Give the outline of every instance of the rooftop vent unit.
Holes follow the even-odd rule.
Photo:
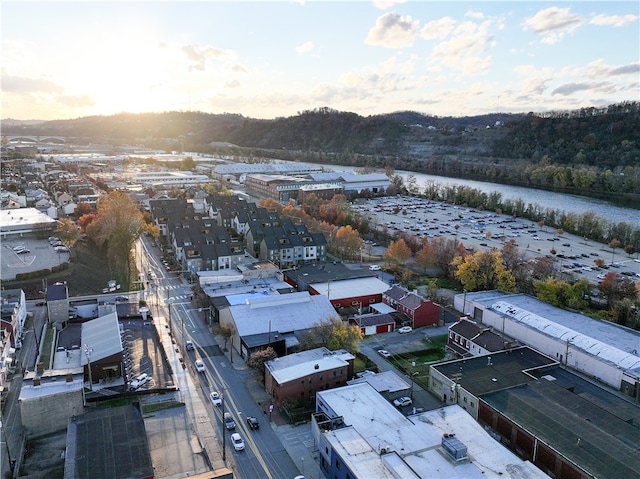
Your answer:
[[[468,459],[467,448],[461,441],[456,438],[454,434],[444,434],[442,440],[441,444],[443,448],[451,458],[455,461],[462,461]]]

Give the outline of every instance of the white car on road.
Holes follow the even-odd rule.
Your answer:
[[[221,406],[222,404],[222,399],[218,392],[214,391],[210,393],[210,398],[212,403],[217,406]]]
[[[239,433],[233,433],[231,436],[231,440],[234,448],[236,451],[240,451],[244,450],[245,446],[244,442],[242,438]]]
[[[398,333],[403,334],[412,332],[412,327],[409,326],[405,326],[398,329]]]
[[[387,358],[391,357],[391,354],[386,350],[385,350],[382,349],[377,351],[382,357]]]
[[[201,373],[205,372],[205,366],[203,361],[199,359],[198,358],[195,362],[195,366],[197,371]]]

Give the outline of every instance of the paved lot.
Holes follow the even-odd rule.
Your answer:
[[[25,236],[26,237],[10,237],[2,240],[0,256],[0,279],[7,281],[15,279],[16,274],[40,270],[53,267],[69,260],[69,253],[60,253],[56,252],[46,239],[37,239]],[[18,246],[23,246],[31,252],[27,254],[18,254],[12,249]]]
[[[546,226],[541,226],[527,219],[513,217],[419,198],[398,196],[373,199],[362,205],[356,205],[352,207],[368,218],[374,228],[393,234],[404,232],[431,240],[438,238],[456,239],[470,249],[483,251],[493,248],[501,249],[505,242],[511,242],[529,258],[545,256],[551,257],[555,262],[556,268],[579,279],[585,278],[596,285],[607,272],[627,273],[628,277],[635,279],[640,278],[640,263],[630,257],[620,248],[613,251],[606,245],[565,233],[559,235],[556,229]],[[598,259],[604,260],[607,265],[604,269],[597,269],[595,263]],[[552,255],[550,250],[555,250],[556,254]]]

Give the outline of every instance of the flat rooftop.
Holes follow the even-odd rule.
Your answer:
[[[554,360],[543,355],[528,347],[521,347],[485,356],[466,358],[430,366],[440,372],[450,379],[454,379],[461,387],[478,397],[490,392],[528,383],[533,379],[528,371],[547,367],[558,363]]]
[[[555,383],[555,381],[544,379],[527,384],[487,394],[481,398],[512,421],[549,445],[562,455],[582,468],[594,477],[615,479],[622,478],[640,477],[640,455],[637,450],[640,443],[640,426],[631,424],[615,413],[615,401],[604,407]]]
[[[339,454],[357,478],[453,478],[457,477],[475,479],[486,478],[519,479],[524,478],[548,478],[530,462],[523,461],[495,440],[461,407],[454,405],[406,417],[367,384],[358,384],[316,393],[320,400],[338,416],[342,416],[346,426],[324,433],[326,439]],[[469,460],[455,461],[442,449],[442,440],[445,434],[452,434],[467,447]]]

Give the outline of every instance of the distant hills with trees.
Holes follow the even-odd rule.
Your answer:
[[[598,197],[628,205],[640,205],[640,102],[625,102],[606,107],[540,114],[509,114],[501,113],[464,117],[436,117],[408,111],[366,117],[325,107],[301,112],[294,116],[268,120],[248,118],[237,114],[211,114],[199,112],[177,112],[111,115],[42,122],[2,121],[3,135],[71,136],[79,143],[143,144],[149,148],[238,155],[248,161],[261,161],[266,158],[348,165],[366,168],[391,168],[447,176],[482,180]]]

